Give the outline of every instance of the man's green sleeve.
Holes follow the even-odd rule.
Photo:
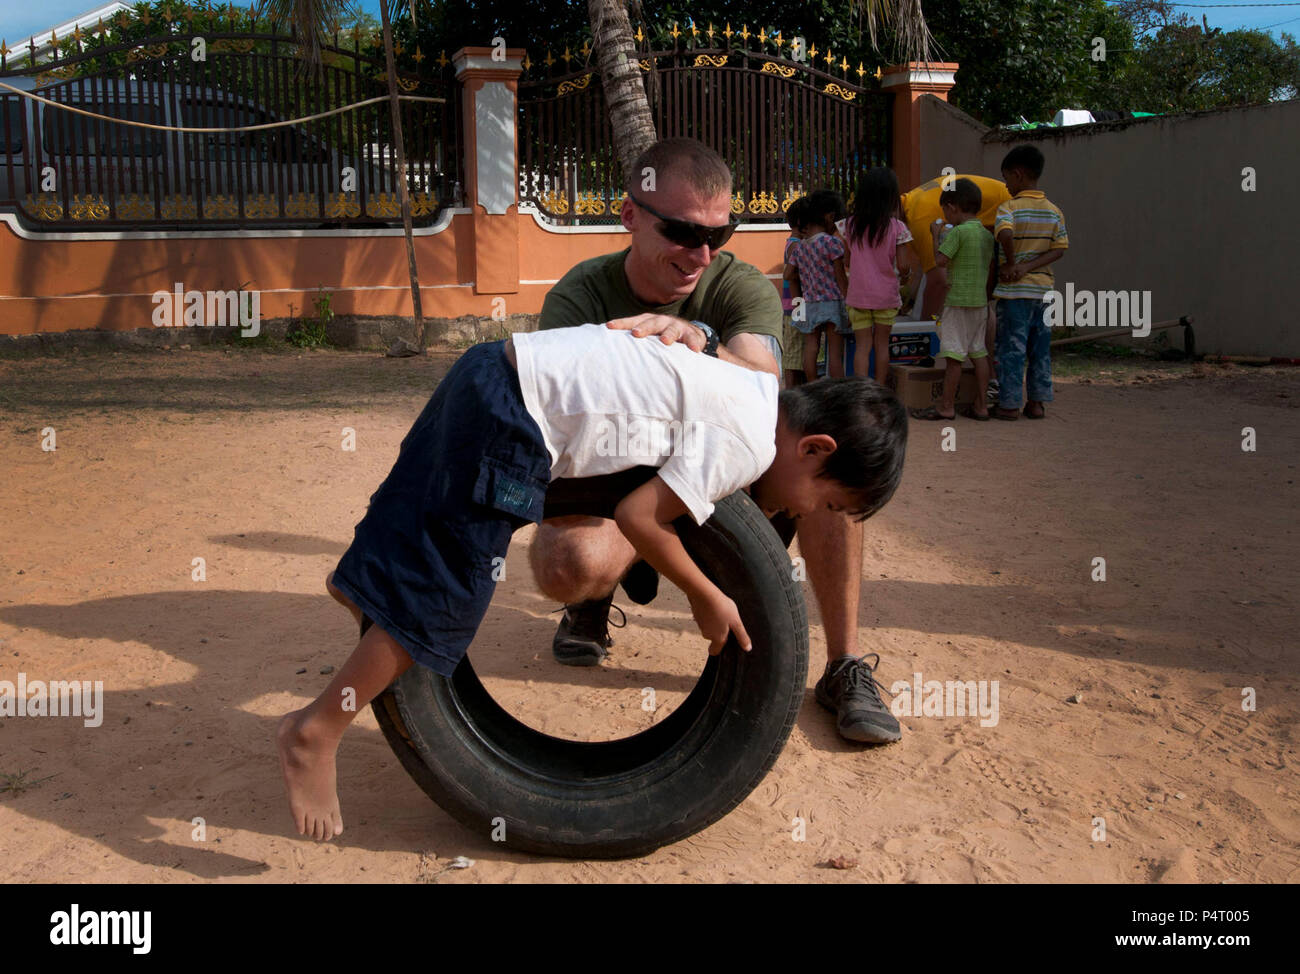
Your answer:
[[[721,305],[718,323],[708,322],[719,331],[722,342],[729,342],[736,334],[747,333],[772,336],[781,342],[783,310],[779,293],[772,283],[754,265],[738,265],[736,277]]]

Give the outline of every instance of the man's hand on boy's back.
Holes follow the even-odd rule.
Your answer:
[[[664,344],[670,345],[676,342],[682,342],[696,352],[702,351],[707,343],[707,338],[701,329],[689,322],[675,316],[649,313],[611,320],[606,323],[606,327],[618,330],[629,330],[638,338],[658,336]]]
[[[675,316],[651,313],[611,320],[605,324],[607,328],[631,331],[637,338],[658,337],[666,346],[679,342],[685,344],[693,351],[702,352],[707,342],[704,332],[695,325]],[[733,336],[728,344],[719,345],[717,357],[721,360],[755,371],[767,372],[780,378],[780,368],[767,346],[759,336],[748,333],[740,333]]]

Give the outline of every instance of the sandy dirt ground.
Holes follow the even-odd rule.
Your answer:
[[[892,504],[867,524],[861,618],[863,649],[881,654],[880,680],[998,681],[999,722],[986,728],[977,717],[905,716],[902,742],[869,750],[841,741],[812,696],[826,647],[814,608],[807,700],[776,767],[739,808],[703,833],[635,861],[575,862],[517,854],[465,829],[434,805],[404,772],[366,710],[342,744],[339,766],[346,833],[323,846],[292,835],[272,738],[278,716],[314,697],[356,641],[350,620],[322,587],[419,408],[457,353],[396,361],[361,353],[176,350],[0,360],[0,678],[103,680],[103,725],[56,717],[0,717],[0,879],[21,882],[981,881],[1294,882],[1300,879],[1296,606],[1300,371],[1205,366],[1102,365],[1062,379],[1047,422],[955,423],[957,451],[941,450],[941,424],[914,423],[904,482]],[[532,590],[524,531],[517,535],[496,602],[470,654],[495,697],[520,718],[553,734],[591,739],[625,736],[656,718],[641,709],[641,687],[655,687],[662,712],[683,699],[703,665],[704,649],[679,592],[633,612],[604,668],[572,671],[549,659],[557,607]],[[1254,428],[1257,450],[1243,452],[1243,427]],[[857,860],[847,871],[825,867],[832,856]],[[356,451],[342,450],[343,428],[356,430]],[[57,450],[41,450],[45,427],[54,427]],[[1105,558],[1106,581],[1093,581],[1093,559]],[[205,559],[206,581],[192,580],[193,559]],[[475,860],[471,869],[447,870],[457,855]]]

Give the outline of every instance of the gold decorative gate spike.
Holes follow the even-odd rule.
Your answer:
[[[62,219],[64,210],[53,194],[48,195],[43,193],[34,198],[29,193],[26,199],[27,208],[35,213],[38,218],[47,221],[54,221]]]
[[[119,220],[145,220],[154,218],[154,208],[152,202],[145,196],[138,194],[130,194],[119,199],[116,208],[116,215]]]
[[[548,190],[540,196],[539,203],[544,211],[551,214],[562,215],[568,213],[569,207],[567,196],[564,190]]]
[[[238,204],[234,196],[216,195],[207,199],[204,204],[204,217],[214,219],[233,219],[238,217]]]
[[[256,219],[273,219],[279,217],[279,205],[276,197],[270,194],[259,194],[246,199],[244,208],[246,217]]]
[[[197,206],[194,200],[185,196],[171,196],[161,202],[160,212],[163,219],[187,219],[192,220],[197,218]]]
[[[602,194],[596,191],[580,191],[577,195],[574,209],[575,215],[603,215],[606,209],[606,204]]]
[[[341,193],[327,195],[324,214],[326,218],[336,219],[360,216],[361,207],[356,193]]]
[[[589,72],[579,78],[562,82],[558,88],[557,95],[562,96],[587,88],[594,74]]]
[[[320,218],[320,208],[312,194],[305,192],[291,195],[286,199],[285,212],[287,216],[298,218]]]

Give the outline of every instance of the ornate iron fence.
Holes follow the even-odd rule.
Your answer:
[[[784,56],[784,37],[726,30],[726,47],[687,47],[642,53],[639,57],[659,137],[691,136],[713,147],[732,165],[734,177],[732,211],[750,221],[780,222],[793,199],[816,188],[832,188],[851,198],[861,170],[892,163],[892,95],[872,87],[878,74],[814,46],[796,52],[796,58]],[[520,197],[552,221],[563,224],[616,222],[623,194],[622,173],[616,158],[599,76],[586,43],[576,55],[568,48],[556,59],[549,50],[541,61],[526,60],[519,96]],[[760,45],[756,51],[747,46],[751,37]]]
[[[258,132],[197,134],[154,131],[107,123],[0,90],[0,208],[13,208],[26,225],[39,229],[305,227],[400,225],[397,173],[389,104],[382,102],[309,122]],[[292,37],[255,30],[220,33],[157,21],[154,35],[111,45],[79,34],[55,45],[52,61],[15,67],[0,49],[0,80],[53,101],[114,118],[197,128],[235,128],[300,118],[387,94],[384,61],[355,50],[340,46],[338,33],[324,48],[325,64],[319,73],[301,73],[298,44]],[[444,103],[402,102],[401,113],[413,215],[418,226],[434,222],[443,207],[459,204],[463,184],[459,93],[443,62],[420,76],[399,76],[402,92],[445,99]]]

